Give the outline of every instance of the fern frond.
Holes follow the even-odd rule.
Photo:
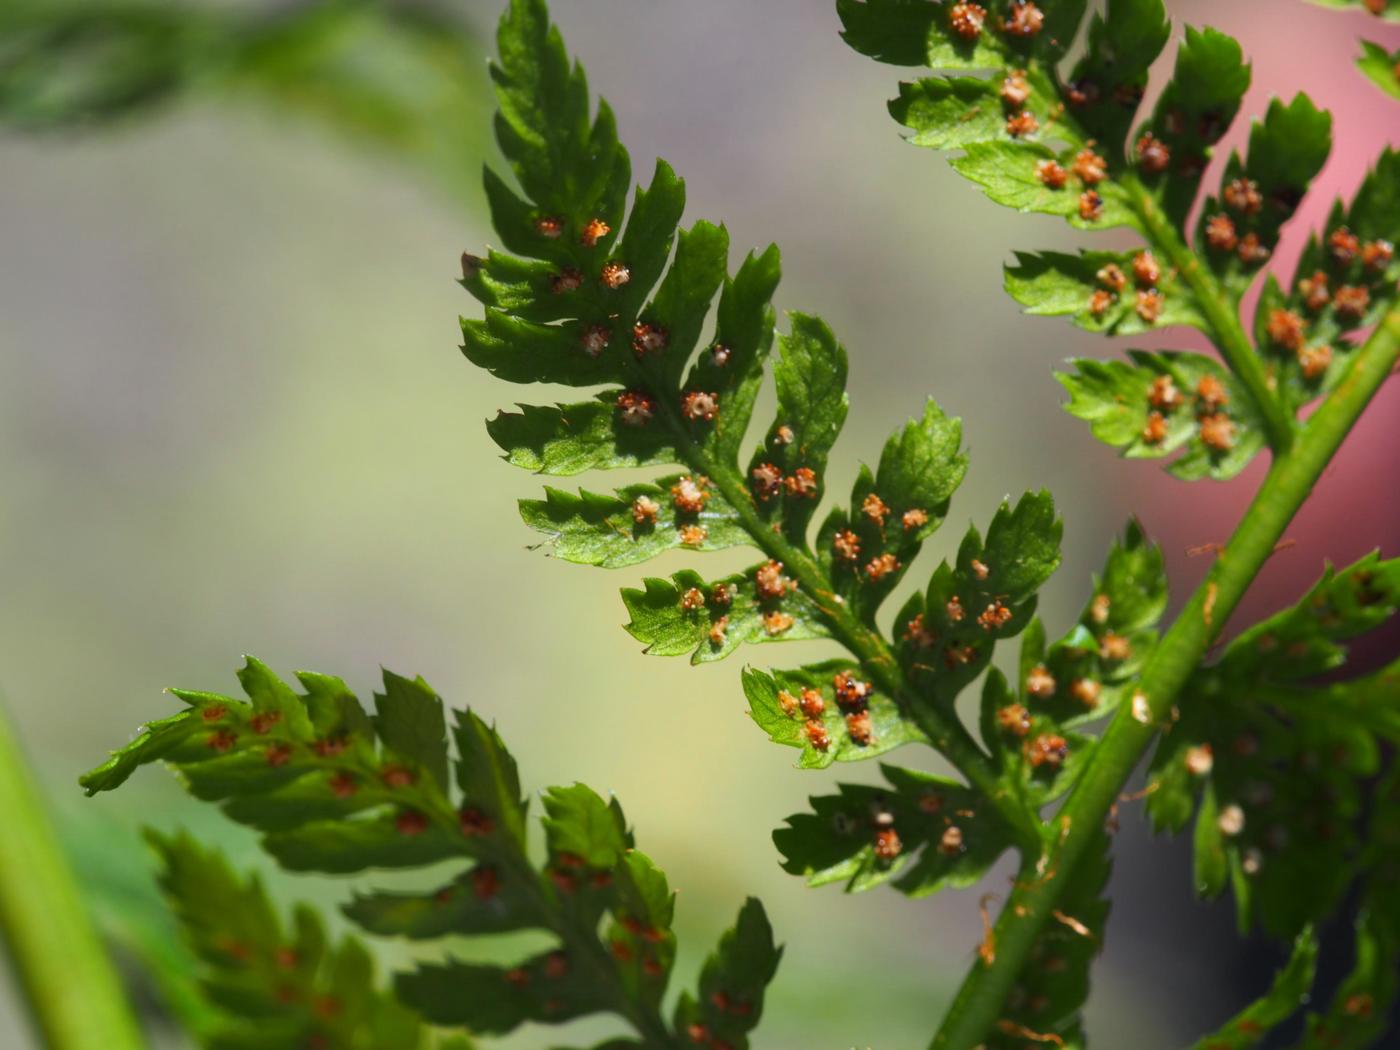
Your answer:
[[[1289,959],[1279,971],[1267,992],[1233,1017],[1212,1034],[1204,1037],[1194,1045],[1193,1050],[1246,1050],[1257,1045],[1261,1037],[1290,1018],[1308,998],[1316,969],[1318,949],[1316,938],[1308,928],[1296,938]]]
[[[386,672],[371,715],[336,677],[299,673],[300,693],[251,658],[239,675],[248,702],[214,693],[173,690],[188,710],[148,726],[135,740],[81,780],[89,793],[117,788],[139,766],[162,760],[174,767],[194,796],[219,803],[228,817],[257,829],[268,852],[287,870],[351,874],[374,868],[414,868],[454,861],[460,870],[432,893],[361,893],[344,909],[348,917],[373,934],[423,939],[539,929],[554,938],[555,945],[510,967],[452,961],[421,965],[394,980],[398,999],[432,1023],[487,1033],[509,1032],[526,1022],[555,1023],[595,1012],[616,1013],[636,1031],[648,1048],[689,1045],[688,1025],[709,1026],[740,1048],[759,1016],[764,992],[780,956],[760,903],[751,900],[705,972],[708,999],[684,999],[676,1027],[668,1025],[659,1008],[675,959],[674,896],[664,875],[635,846],[620,806],[581,784],[548,789],[543,796],[546,860],[534,863],[527,843],[526,809],[514,760],[495,731],[469,710],[457,711],[450,738],[442,701],[425,682]],[[156,839],[171,872],[166,881],[204,957],[218,968],[212,988],[248,989],[248,997],[223,997],[241,1017],[257,1018],[272,970],[237,970],[242,952],[218,954],[224,923],[251,923],[239,942],[266,954],[285,939],[257,884],[238,886],[222,862],[184,840]],[[297,952],[307,960],[297,1003],[315,988],[325,940],[313,918],[299,915]],[[349,941],[328,963],[330,979],[368,987],[367,956]],[[361,1039],[369,1024],[407,1024],[389,1007],[355,1021]],[[415,1045],[390,1038],[337,1045]],[[314,1021],[294,1011],[287,1031]],[[378,1000],[366,991],[363,1007],[368,1012]]]
[[[151,832],[146,836],[161,860],[160,883],[186,936],[204,967],[200,982],[203,993],[215,1006],[221,1020],[202,1042],[213,1050],[357,1050],[393,1046],[409,1050],[446,1045],[433,1040],[416,1015],[376,984],[372,958],[361,942],[349,936],[332,946],[321,918],[310,906],[298,906],[289,924],[279,917],[257,877],[239,879],[219,852],[203,848],[186,834],[166,836]],[[454,1050],[470,1050],[472,1044],[464,1039],[453,1042]]]
[[[1395,0],[1310,0],[1319,6],[1340,9],[1348,9],[1366,12],[1387,21],[1400,21],[1400,3]]]
[[[705,221],[679,230],[684,186],[663,161],[627,210],[631,168],[605,102],[592,112],[583,73],[571,64],[541,0],[514,0],[501,24],[496,79],[501,107],[496,130],[519,189],[488,169],[485,181],[495,224],[507,251],[464,256],[464,286],[486,306],[484,319],[462,321],[467,358],[512,383],[546,382],[595,389],[591,400],[504,412],[487,425],[510,463],[553,476],[617,467],[670,466],[655,482],[629,485],[611,494],[547,490],[544,499],[523,501],[522,515],[565,560],[608,567],[629,566],[671,549],[755,548],[761,561],[743,572],[714,579],[689,568],[623,592],[633,634],[654,654],[689,655],[694,663],[721,659],[745,644],[828,637],[846,649],[846,658],[784,670],[745,670],[744,685],[754,720],[776,742],[799,749],[802,768],[873,758],[909,743],[928,743],[953,763],[998,847],[1040,853],[1038,805],[1058,792],[1054,770],[1075,768],[1091,741],[1076,735],[1029,768],[1006,756],[1016,749],[978,743],[953,709],[958,693],[988,668],[996,645],[1034,623],[1036,592],[1059,562],[1060,525],[1048,494],[1030,494],[1000,507],[985,530],[966,533],[956,558],[939,566],[895,618],[895,639],[884,636],[876,615],[941,523],[967,467],[959,423],[932,402],[888,439],[875,468],[860,468],[847,503],[830,511],[812,537],[813,512],[828,490],[827,461],[847,415],[847,353],[821,320],[793,313],[786,334],[776,335],[772,299],[780,274],[777,248],[751,254],[729,275],[727,233]],[[778,409],[752,453],[743,452],[756,400],[770,362]],[[1036,713],[1038,736],[1056,736],[1062,717],[1085,715],[1082,705]],[[708,330],[702,322],[717,294],[717,310]]]
[[[462,21],[427,3],[385,5],[337,0],[312,0],[294,5],[244,5],[234,8],[153,0],[67,0],[61,3],[13,0],[0,9],[0,128],[30,134],[68,133],[78,129],[115,128],[163,114],[180,104],[195,101],[232,101],[260,106],[315,122],[350,141],[402,159],[436,179],[457,198],[475,202],[475,189],[463,175],[481,155],[482,140],[468,130],[479,124],[487,96],[479,68],[480,44]]]
[[[1077,31],[1086,4],[1016,0],[958,3],[923,0],[837,0],[848,44],[878,60],[951,72],[903,84],[889,108],[917,145],[958,152],[951,164],[999,204],[1063,217],[1085,231],[1125,226],[1142,238],[1142,248],[1126,252],[1020,253],[1006,272],[1006,289],[1032,313],[1069,316],[1080,327],[1110,335],[1138,335],[1174,325],[1197,327],[1214,341],[1230,374],[1196,354],[1130,352],[1126,361],[1076,361],[1076,371],[1060,377],[1072,394],[1069,411],[1091,422],[1095,436],[1133,457],[1156,458],[1180,453],[1171,468],[1181,478],[1230,478],[1266,446],[1280,453],[1292,443],[1298,410],[1336,385],[1355,349],[1354,334],[1372,325],[1395,300],[1400,212],[1393,197],[1400,174],[1393,151],[1384,152],[1349,207],[1333,209],[1321,242],[1314,237],[1286,291],[1268,277],[1250,340],[1240,319],[1240,305],[1278,246],[1281,231],[1329,154],[1332,120],[1301,93],[1288,104],[1275,100],[1251,130],[1247,151],[1229,156],[1218,191],[1207,193],[1194,231],[1186,226],[1215,146],[1234,120],[1252,75],[1235,40],[1215,30],[1186,28],[1171,75],[1151,113],[1137,115],[1149,67],[1168,44],[1172,29],[1161,0],[1113,0],[1088,22],[1086,54],[1071,66],[1063,58]],[[967,69],[992,75],[974,78],[950,75]]]
[[[1325,685],[1311,684],[1317,676],[1343,666],[1346,640],[1388,623],[1400,607],[1400,560],[1383,561],[1374,553],[1342,571],[1330,570],[1299,603],[1247,630],[1229,644],[1217,662],[1196,672],[1183,691],[1180,720],[1162,740],[1152,762],[1147,809],[1158,829],[1180,830],[1195,812],[1196,885],[1202,896],[1215,896],[1232,884],[1243,929],[1257,922],[1282,938],[1330,914],[1351,882],[1366,871],[1365,800],[1372,794],[1368,781],[1380,770],[1380,740],[1400,741],[1400,681],[1393,668]]]
[[[1400,99],[1400,47],[1393,52],[1389,52],[1380,44],[1374,42],[1362,40],[1362,56],[1356,60],[1358,69],[1384,92],[1395,98]]]
[[[1378,784],[1366,833],[1365,876],[1354,930],[1353,965],[1322,1012],[1308,1016],[1305,1035],[1297,1044],[1297,1050],[1362,1050],[1367,1047],[1383,1045],[1400,991],[1400,973],[1394,963],[1400,955],[1400,903],[1394,889],[1400,874],[1400,767],[1392,766]],[[1393,701],[1400,668],[1399,663],[1389,668]]]

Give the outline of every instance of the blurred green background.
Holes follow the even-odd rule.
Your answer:
[[[458,253],[492,241],[477,190],[479,159],[493,156],[484,57],[497,3],[434,4],[483,43],[434,53],[432,77],[395,49],[357,46],[350,68],[388,84],[434,116],[434,137],[396,140],[393,110],[366,124],[324,110],[331,93],[241,91],[235,78],[117,126],[0,135],[0,687],[110,931],[133,937],[151,899],[139,825],[188,826],[265,870],[251,838],[185,799],[172,778],[148,771],[118,795],[81,800],[74,778],[144,721],[173,710],[165,685],[231,690],[240,653],[255,653],[283,673],[300,667],[338,674],[367,696],[382,666],[426,677],[448,700],[496,719],[532,788],[577,779],[620,796],[640,842],[679,887],[683,978],[688,978],[746,893],[763,897],[787,952],[756,1047],[916,1047],[931,1031],[980,936],[977,896],[1006,890],[1005,864],[978,889],[911,904],[888,890],[855,897],[806,889],[778,868],[768,834],[810,794],[875,772],[801,773],[746,720],[736,661],[700,668],[644,657],[623,630],[618,587],[686,565],[687,555],[615,574],[549,562],[515,516],[514,500],[537,493],[540,481],[501,463],[480,424],[514,399],[543,401],[548,391],[511,389],[467,365],[456,351],[456,315],[477,307],[454,283]],[[689,180],[690,216],[725,220],[738,251],[777,240],[786,254],[780,306],[822,313],[849,347],[853,411],[832,470],[846,477],[928,393],[965,419],[973,466],[927,564],[948,552],[965,521],[985,521],[1003,496],[1046,485],[1066,516],[1066,558],[1041,607],[1053,629],[1073,616],[1110,537],[1136,512],[1169,552],[1178,601],[1203,570],[1183,549],[1225,537],[1260,470],[1228,485],[1175,483],[1149,465],[1120,463],[1062,411],[1050,368],[1069,355],[1106,352],[1104,344],[1057,322],[1022,317],[1000,290],[999,268],[1011,249],[1075,244],[1059,224],[1000,211],[958,180],[938,155],[904,146],[882,107],[900,73],[849,52],[826,0],[553,0],[566,39],[614,107],[638,172],[663,155]],[[1179,1047],[1267,982],[1270,951],[1234,941],[1230,908],[1194,905],[1181,846],[1150,841],[1128,806],[1114,882],[1115,914],[1089,1019],[1099,1047]],[[1246,114],[1300,83],[1338,113],[1338,148],[1298,226],[1316,224],[1327,199],[1354,187],[1383,137],[1400,140],[1400,111],[1350,69],[1358,32],[1397,45],[1375,22],[1280,0],[1180,1],[1173,14],[1240,34],[1256,68]],[[1400,537],[1400,495],[1373,482],[1394,461],[1397,397],[1393,384],[1358,431],[1249,604],[1255,614],[1296,596],[1328,554],[1340,561]],[[345,881],[273,878],[280,892],[330,905],[348,895]],[[12,1001],[0,1006],[0,1046],[33,1046]],[[563,1040],[533,1028],[494,1045],[525,1049]],[[1148,347],[1191,342],[1173,332]],[[712,556],[716,572],[744,557]]]

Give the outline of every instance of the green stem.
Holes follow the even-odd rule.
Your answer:
[[[1099,831],[1132,772],[1160,728],[1169,723],[1172,704],[1304,502],[1352,426],[1393,369],[1400,354],[1400,310],[1392,309],[1357,355],[1345,377],[1299,433],[1290,451],[1278,457],[1243,519],[1209,573],[1146,662],[1139,685],[1152,715],[1144,724],[1133,717],[1130,701],[1120,707],[1056,819],[1063,832],[1045,858],[1044,875],[1017,883],[994,929],[995,956],[991,964],[977,963],[966,978],[932,1045],[933,1050],[971,1050],[993,1026],[1061,892],[1073,882],[1076,865]]]
[[[1210,329],[1209,334],[1230,369],[1244,386],[1265,423],[1270,446],[1277,456],[1291,448],[1296,432],[1295,422],[1277,396],[1263,363],[1240,322],[1238,307],[1212,274],[1202,266],[1200,258],[1185,242],[1172,223],[1160,210],[1155,199],[1134,175],[1126,172],[1119,180],[1149,240],[1170,262],[1190,290]]]
[[[31,1016],[49,1050],[141,1050],[146,1044],[106,949],[92,925],[81,891],[54,831],[9,722],[0,709],[0,810],[6,821],[4,849],[0,849],[0,932]]]

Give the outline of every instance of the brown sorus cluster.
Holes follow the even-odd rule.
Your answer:
[[[860,543],[857,534],[849,529],[844,529],[836,533],[833,539],[833,548],[837,555],[843,559],[852,562],[858,559],[860,551]]]
[[[871,684],[857,678],[853,672],[843,671],[833,676],[833,689],[838,705],[845,710],[844,720],[848,736],[853,742],[864,747],[873,743],[875,736],[873,720],[868,708],[868,701],[873,692]],[[813,719],[822,712],[825,706],[817,690],[808,690],[803,693],[803,712]],[[808,707],[808,692],[814,694]],[[809,726],[817,723],[809,722]]]
[[[898,857],[902,850],[902,843],[896,831],[892,826],[888,828],[881,828],[876,831],[874,846],[874,852],[877,858],[883,861],[891,861]]]
[[[1007,134],[1014,138],[1019,138],[1035,133],[1039,128],[1039,123],[1035,116],[1028,110],[1021,110],[1008,117],[1005,126]]]
[[[870,561],[864,569],[869,582],[877,582],[898,571],[900,564],[894,555],[888,552],[879,555]]]
[[[1224,453],[1234,447],[1236,425],[1222,410],[1229,400],[1228,392],[1222,382],[1214,376],[1207,375],[1200,380],[1196,390],[1199,434],[1202,441],[1212,451]]]
[[[790,614],[777,610],[771,610],[763,614],[763,620],[765,631],[770,637],[775,637],[785,632],[794,626],[795,620]]]
[[[1235,447],[1235,421],[1223,413],[1215,413],[1214,416],[1205,416],[1201,423],[1201,441],[1205,441],[1205,446],[1216,452],[1226,452]]]
[[[1131,655],[1131,645],[1128,639],[1111,631],[1104,634],[1100,640],[1099,652],[1100,658],[1106,661],[1121,662],[1128,659]]]
[[[1295,352],[1302,348],[1304,337],[1304,327],[1302,318],[1292,310],[1276,309],[1271,310],[1266,326],[1267,335],[1273,344],[1287,351]]]
[[[775,465],[771,463],[762,463],[752,469],[750,475],[755,495],[762,501],[766,501],[780,494],[782,490],[783,476],[781,470]]]
[[[666,328],[646,322],[637,322],[633,327],[632,347],[637,357],[643,357],[651,353],[658,353],[664,350],[669,342],[669,334]]]
[[[1022,705],[1018,703],[1013,703],[1000,708],[996,713],[997,722],[1001,729],[1018,737],[1024,737],[1029,733],[1031,726],[1031,719],[1030,712]]]
[[[1149,131],[1140,137],[1135,145],[1139,168],[1145,174],[1151,176],[1159,175],[1166,171],[1170,164],[1171,154],[1169,146],[1156,137]]]
[[[873,724],[869,710],[860,710],[846,715],[845,722],[848,734],[854,742],[862,746],[868,746],[873,742],[874,736]]]
[[[1223,202],[1230,211],[1246,216],[1253,216],[1258,214],[1262,207],[1263,199],[1257,183],[1253,180],[1245,178],[1234,178],[1226,185],[1222,194]]]
[[[1359,239],[1344,225],[1334,230],[1328,237],[1328,247],[1332,258],[1340,266],[1349,266],[1356,256],[1360,248]]]
[[[1086,187],[1092,187],[1103,181],[1107,176],[1107,161],[1091,148],[1085,148],[1076,154],[1072,167],[1074,173]]]
[[[815,499],[818,493],[818,479],[814,470],[809,467],[803,466],[795,469],[792,474],[784,479],[784,486],[789,496],[793,498],[804,499]]]
[[[986,607],[986,608],[978,617],[978,623],[984,630],[991,631],[998,630],[1006,625],[1012,618],[1012,611],[1000,601],[996,601]]]
[[[624,286],[629,282],[631,277],[630,268],[624,263],[617,261],[611,261],[604,265],[600,273],[600,281],[609,289],[616,290]]]
[[[872,492],[866,495],[862,503],[862,512],[879,526],[883,526],[890,509],[877,494]]]
[[[1304,304],[1309,311],[1316,313],[1325,308],[1331,300],[1328,275],[1323,271],[1317,270],[1309,277],[1301,279],[1298,283],[1299,290],[1303,297]]]
[[[1384,271],[1390,264],[1394,256],[1394,246],[1388,241],[1380,239],[1368,242],[1362,247],[1362,260],[1364,268],[1369,271],[1376,272]]]
[[[1161,292],[1155,289],[1144,289],[1136,292],[1135,311],[1140,319],[1147,324],[1155,324],[1160,318],[1164,304],[1164,298]]]
[[[682,415],[691,422],[712,422],[719,413],[718,397],[716,393],[700,391],[688,391],[682,397],[681,407]]]
[[[1228,404],[1229,396],[1227,389],[1219,379],[1212,375],[1206,375],[1199,381],[1195,392],[1199,407],[1203,411],[1215,411]]]
[[[1148,392],[1148,402],[1152,409],[1149,413],[1142,434],[1142,440],[1147,444],[1159,444],[1167,438],[1169,432],[1168,415],[1176,410],[1183,402],[1183,396],[1169,375],[1159,375],[1154,378]]]
[[[980,34],[987,15],[986,9],[977,3],[956,3],[949,10],[949,23],[954,33],[966,40],[975,40]]]
[[[1310,382],[1321,378],[1331,365],[1332,353],[1331,347],[1325,344],[1320,344],[1302,348],[1298,353],[1298,359],[1304,378]]]
[[[1241,262],[1250,266],[1257,266],[1267,261],[1270,255],[1270,249],[1264,245],[1256,233],[1250,232],[1241,239],[1237,251],[1237,255]]]
[[[593,248],[611,232],[611,227],[600,218],[595,217],[589,220],[580,234],[580,243],[586,247]]]
[[[1191,747],[1186,750],[1184,762],[1188,772],[1195,776],[1203,776],[1209,773],[1213,767],[1213,751],[1209,743]]]
[[[728,614],[719,616],[711,625],[708,634],[708,639],[713,646],[721,646],[725,644],[729,619]]]
[[[959,667],[971,664],[976,657],[977,653],[975,647],[970,644],[950,644],[945,649],[943,654],[945,667],[950,671],[955,670]]]
[[[556,295],[565,294],[577,290],[583,282],[583,274],[575,268],[569,267],[551,277],[550,282],[551,292]]]
[[[1146,444],[1153,445],[1159,444],[1165,440],[1169,433],[1169,427],[1165,417],[1159,411],[1151,411],[1148,416],[1141,434],[1142,441]]]
[[[924,614],[918,612],[905,625],[902,637],[920,648],[930,648],[937,640],[936,635],[927,628],[925,623]]]
[[[1009,107],[1017,109],[1023,106],[1031,95],[1030,87],[1024,75],[1019,72],[1014,72],[1003,79],[1000,90],[1000,96],[1003,102]]]
[[[676,510],[682,513],[693,514],[702,512],[710,496],[708,489],[708,479],[699,476],[695,477],[687,475],[680,478],[672,486],[670,492]]]
[[[1048,699],[1054,695],[1057,685],[1056,681],[1044,664],[1038,664],[1028,673],[1025,684],[1026,692],[1031,696],[1037,699]]]
[[[1098,705],[1102,690],[1100,683],[1093,679],[1081,678],[1073,681],[1070,688],[1071,695],[1088,709],[1095,709]]]
[[[1109,263],[1099,269],[1096,273],[1096,280],[1106,291],[1116,294],[1121,292],[1126,288],[1127,278],[1124,272],[1117,264]]]
[[[761,599],[770,600],[779,598],[797,585],[783,574],[783,563],[771,559],[755,571],[755,582],[758,595]]]
[[[1043,27],[1044,15],[1038,6],[1030,0],[1015,0],[1002,24],[1003,31],[1009,35],[1017,37],[1030,37],[1039,33]]]
[[[1058,190],[1064,187],[1068,179],[1068,171],[1056,161],[1051,159],[1047,159],[1039,162],[1036,167],[1036,175],[1040,182],[1052,190]]]
[[[580,346],[589,357],[597,358],[610,343],[612,333],[611,328],[603,324],[593,324],[584,328],[580,335]]]
[[[844,706],[849,707],[862,705],[867,702],[873,691],[872,684],[858,679],[851,671],[843,671],[836,674],[833,678],[833,686],[837,701]]]
[[[1183,396],[1175,385],[1171,377],[1166,375],[1159,375],[1153,379],[1149,392],[1149,402],[1154,408],[1169,413],[1179,407],[1183,400]]]
[[[459,827],[462,834],[466,837],[483,837],[492,833],[495,826],[491,817],[475,806],[468,806],[459,813]]]
[[[1208,246],[1214,250],[1227,253],[1234,251],[1238,243],[1238,237],[1235,225],[1232,219],[1223,213],[1219,213],[1210,217],[1207,221],[1205,228],[1205,233]]]
[[[404,809],[395,816],[395,827],[400,834],[409,837],[420,835],[428,829],[428,820],[425,815],[415,810]]]
[[[1141,251],[1136,253],[1132,261],[1132,266],[1135,282],[1139,288],[1154,288],[1161,279],[1161,268],[1150,251]]]
[[[1370,295],[1367,287],[1344,285],[1337,289],[1333,302],[1334,308],[1339,318],[1352,322],[1360,320],[1364,315],[1369,307]]]
[[[1069,747],[1065,737],[1055,734],[1040,734],[1025,746],[1025,754],[1032,767],[1037,768],[1047,766],[1053,769],[1061,766],[1068,755]]]

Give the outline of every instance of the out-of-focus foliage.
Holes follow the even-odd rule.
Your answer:
[[[1400,21],[1400,0],[1309,0],[1320,6],[1339,9],[1347,9],[1366,12],[1388,21]]]
[[[1388,53],[1382,45],[1369,41],[1362,41],[1363,52],[1357,63],[1359,69],[1383,91],[1392,97],[1400,98],[1400,49]]]
[[[598,1012],[618,1014],[644,1042],[617,1041],[612,1046],[682,1046],[694,1031],[710,1032],[739,1049],[761,1016],[763,996],[780,957],[761,905],[750,899],[702,974],[702,997],[682,996],[673,1027],[662,1016],[661,1003],[675,958],[674,897],[663,874],[637,849],[617,800],[606,801],[582,784],[551,788],[543,796],[546,863],[534,864],[526,841],[527,819],[515,762],[496,732],[469,711],[459,711],[449,735],[443,704],[424,681],[386,673],[371,715],[336,677],[300,673],[301,694],[251,658],[238,677],[251,703],[218,694],[174,689],[188,709],[151,725],[81,781],[90,793],[118,788],[140,765],[163,761],[176,767],[193,796],[220,804],[227,817],[261,831],[265,848],[288,870],[352,875],[372,868],[415,869],[445,861],[468,862],[450,881],[432,893],[369,892],[345,906],[347,916],[373,934],[421,939],[539,929],[554,938],[550,948],[508,967],[457,962],[424,963],[395,979],[397,998],[431,1022],[486,1033],[508,1032],[527,1022],[556,1023]],[[304,910],[286,937],[257,883],[239,885],[222,861],[184,840],[155,840],[166,864],[165,886],[207,967],[206,992],[236,1019],[231,1030],[216,1028],[211,1047],[302,1046],[317,1032],[337,1047],[413,1046],[418,1029],[404,1008],[370,993],[369,956],[351,940],[327,957],[321,922]],[[359,1003],[354,1025],[345,1004],[318,1013],[316,1003],[329,997]],[[271,1014],[286,1028],[245,1026]],[[295,985],[282,1002],[280,972]]]
[[[1256,1045],[1265,1034],[1291,1017],[1307,999],[1314,980],[1318,952],[1316,938],[1308,928],[1296,938],[1291,955],[1267,992],[1212,1033],[1196,1043],[1193,1050],[1245,1050]]]
[[[1182,692],[1181,719],[1163,739],[1152,764],[1148,810],[1157,826],[1176,832],[1196,813],[1196,877],[1198,893],[1213,897],[1233,884],[1242,928],[1257,923],[1285,938],[1330,914],[1351,882],[1364,870],[1369,851],[1365,819],[1368,782],[1380,766],[1379,740],[1400,740],[1400,664],[1350,680],[1315,686],[1310,680],[1344,665],[1346,640],[1385,624],[1400,606],[1400,560],[1383,561],[1373,555],[1345,569],[1329,572],[1300,603],[1245,631],[1226,648],[1219,661],[1199,671]]]
[[[268,112],[312,120],[353,141],[394,155],[439,183],[461,201],[477,199],[470,178],[486,142],[479,130],[489,94],[481,67],[481,48],[454,6],[424,0],[304,0],[289,4],[223,5],[145,0],[10,0],[0,8],[0,127],[22,132],[54,134],[127,124],[165,112],[186,101],[225,100],[247,103]]]
[[[161,886],[202,966],[201,989],[220,1016],[201,1043],[212,1050],[375,1050],[390,1046],[407,1050],[427,1050],[431,1037],[414,1013],[376,985],[373,960],[363,943],[349,936],[332,946],[322,919],[309,905],[297,907],[290,925],[282,922],[257,877],[239,879],[219,853],[203,848],[187,835],[162,836],[151,833],[148,838],[162,861]],[[452,1050],[471,1050],[470,1041],[453,1040]]]

